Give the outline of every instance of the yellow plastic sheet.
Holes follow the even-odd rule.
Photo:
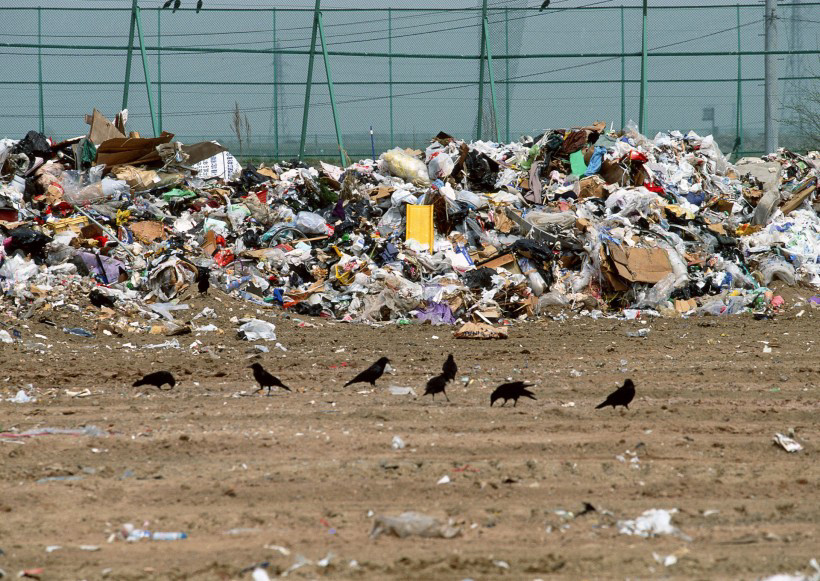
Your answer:
[[[406,240],[414,239],[421,244],[427,244],[431,253],[433,252],[434,238],[433,215],[433,205],[406,205]]]

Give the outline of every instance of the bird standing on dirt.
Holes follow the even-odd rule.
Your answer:
[[[534,394],[526,388],[534,385],[519,381],[501,384],[495,389],[491,395],[491,408],[496,400],[500,399],[504,400],[502,407],[506,405],[507,401],[511,398],[514,402],[514,407],[517,407],[517,402],[520,397],[527,397],[536,401]]]
[[[351,380],[347,382],[344,386],[345,387],[355,383],[369,383],[375,388],[375,382],[382,376],[389,361],[388,357],[382,357],[368,368],[360,373]]]
[[[148,386],[154,386],[161,390],[163,385],[169,384],[169,390],[175,386],[176,382],[172,374],[168,371],[157,371],[146,375],[141,379],[134,382],[133,387]]]
[[[598,405],[595,409],[601,409],[607,406],[612,406],[614,410],[616,406],[622,406],[629,410],[628,406],[632,401],[635,395],[635,387],[633,381],[627,378],[623,385],[615,391],[608,395],[605,401]]]
[[[210,269],[204,267],[200,267],[197,280],[198,290],[200,294],[206,294],[210,286]]]
[[[260,363],[256,362],[249,367],[253,370],[254,379],[258,382],[259,386],[257,392],[265,388],[268,390],[266,395],[270,395],[272,387],[280,387],[288,391],[292,391],[289,387],[285,385],[276,377],[265,370]]]
[[[98,289],[97,288],[90,290],[89,297],[91,304],[98,308],[107,307],[113,309],[116,304],[116,298],[107,295]]]
[[[423,395],[432,395],[434,401],[436,393],[443,393],[447,401],[450,401],[445,391],[448,380],[445,374],[441,374],[432,378],[427,382],[425,391]]]
[[[457,374],[458,368],[455,362],[452,354],[449,355],[442,368],[443,372],[442,375],[447,381],[454,380]]]

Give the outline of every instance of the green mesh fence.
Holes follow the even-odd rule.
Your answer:
[[[322,21],[340,131],[346,153],[355,160],[395,146],[420,148],[439,130],[467,139],[506,140],[556,127],[571,127],[602,119],[617,129],[640,117],[642,11],[638,3],[592,2],[554,2],[542,12],[539,1],[491,1],[465,9],[400,8],[322,9]],[[128,92],[129,128],[146,136],[165,129],[184,142],[217,139],[245,158],[291,158],[299,156],[309,57],[315,14],[313,9],[206,8],[196,14],[189,1],[177,12],[159,10],[160,2],[139,1],[145,64],[138,34],[134,36]],[[724,152],[761,153],[763,140],[763,8],[762,4],[659,6],[649,5],[645,125],[646,134],[675,129],[715,134]],[[84,133],[83,117],[95,108],[112,117],[123,103],[131,9],[0,7],[0,104],[0,135],[15,138],[41,127],[58,141]],[[820,2],[791,2],[778,4],[780,145],[799,150],[817,145],[817,133],[809,119],[818,109],[820,62],[817,30],[820,23]],[[322,46],[317,36],[305,138],[305,156],[338,159],[339,151]]]

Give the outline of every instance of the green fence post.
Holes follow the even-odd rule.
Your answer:
[[[737,83],[736,106],[736,136],[734,150],[736,154],[736,158],[740,157],[743,145],[742,108],[742,70],[741,43],[740,10],[740,6],[736,5],[737,36],[737,48],[738,52],[737,61]]]
[[[45,133],[44,120],[44,111],[43,88],[42,59],[42,42],[41,38],[42,30],[42,25],[41,8],[37,7],[38,27],[38,79],[39,101],[39,133]]]
[[[509,66],[510,61],[509,54],[509,22],[508,7],[505,6],[504,10],[505,14],[505,52],[506,56],[505,63],[505,139],[506,143],[510,143],[510,89]]]
[[[135,24],[135,16],[138,5],[138,0],[132,0],[132,5],[130,19],[130,28],[126,62],[125,77],[123,89],[122,110],[127,109],[132,61]]]
[[[318,11],[318,25],[328,86],[329,95],[330,99],[334,123],[342,166],[346,168],[347,164],[345,157],[344,145],[337,112],[334,90],[329,62],[322,21],[322,13]]]
[[[645,134],[646,129],[647,105],[647,60],[648,56],[647,51],[647,0],[643,0],[642,13],[642,44],[641,67],[641,75],[639,121],[639,130],[641,134]]]
[[[620,125],[622,130],[626,124],[626,106],[625,85],[626,87],[625,78],[625,32],[624,7],[622,4],[620,7],[621,31],[621,111],[621,121]]]
[[[490,85],[491,99],[493,118],[493,123],[495,130],[496,142],[501,143],[501,138],[500,129],[498,123],[497,106],[491,50],[489,38],[489,29],[488,20],[485,18],[483,22],[484,33],[483,35],[485,39],[488,65],[488,73]]]
[[[320,0],[315,0],[314,14],[311,39],[305,95],[301,136],[300,141],[299,158],[301,161],[304,157],[305,143],[307,129],[313,71],[315,52],[315,48],[318,25],[318,17],[320,6]]]
[[[273,56],[273,100],[274,134],[274,155],[275,159],[279,160],[279,131],[278,108],[278,79],[277,60],[278,56],[276,52],[276,11],[275,7],[272,11],[273,43],[273,47],[274,51]]]
[[[149,109],[151,119],[152,129],[155,137],[159,136],[154,111],[152,92],[152,87],[149,70],[143,35],[141,19],[141,9],[137,6],[135,13],[135,18],[139,41],[146,86]]]
[[[483,23],[486,18],[487,10],[487,0],[483,0],[482,7],[482,17],[481,40],[479,66],[480,66],[479,78],[478,97],[477,129],[476,134],[476,140],[481,139],[482,131],[484,77],[484,63],[486,42],[485,29]]]
[[[389,111],[390,133],[390,142],[391,148],[395,147],[394,132],[393,99],[393,84],[392,51],[392,8],[388,8],[388,52],[389,82]]]
[[[157,106],[158,110],[158,124],[159,132],[161,133],[163,129],[162,86],[161,63],[161,16],[162,10],[158,8],[157,13],[157,69],[158,81],[157,79],[158,102]]]

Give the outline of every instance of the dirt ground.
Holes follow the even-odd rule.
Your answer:
[[[49,326],[38,314],[24,322],[0,315],[2,328],[20,330],[23,342],[0,346],[0,432],[98,426],[107,436],[45,435],[26,438],[0,437],[0,568],[10,577],[39,567],[41,579],[251,579],[249,567],[266,561],[270,577],[392,580],[583,579],[754,579],[781,572],[809,571],[809,560],[820,557],[820,465],[818,461],[819,311],[792,305],[774,320],[754,320],[751,316],[623,321],[582,317],[514,324],[506,341],[455,340],[451,328],[416,325],[372,328],[265,311],[224,296],[191,300],[187,319],[207,304],[217,309],[216,332],[179,336],[180,349],[149,349],[169,337],[145,334],[103,335],[92,310],[51,312]],[[395,515],[410,510],[429,514],[462,528],[456,539],[369,537],[374,515]],[[653,508],[678,510],[672,522],[682,533],[648,538],[619,534],[617,523]],[[252,315],[274,321],[284,351],[267,342],[268,354],[237,338],[232,317]],[[495,385],[510,378],[533,381],[538,399],[491,409],[488,396]],[[451,402],[421,396],[425,381],[454,352],[460,373],[448,390]],[[295,389],[255,397],[249,364],[257,360]],[[124,523],[159,531],[186,531],[186,540],[125,542],[114,537]],[[341,386],[382,354],[391,357],[395,372],[370,385]],[[628,376],[636,382],[637,395],[629,410],[593,408]],[[135,378],[151,369],[170,369],[181,381],[172,391],[130,387]],[[791,431],[805,449],[791,455],[772,443],[773,435]],[[96,338],[73,337],[62,332],[65,325],[98,330]],[[7,402],[21,387],[37,399],[30,403]],[[418,396],[389,394],[390,386],[413,386]],[[626,332],[651,327],[647,338],[628,338]],[[405,449],[390,448],[394,435],[406,441]],[[579,516],[586,501],[597,510]],[[196,339],[211,350],[188,348]],[[672,554],[675,564],[659,563]]]

